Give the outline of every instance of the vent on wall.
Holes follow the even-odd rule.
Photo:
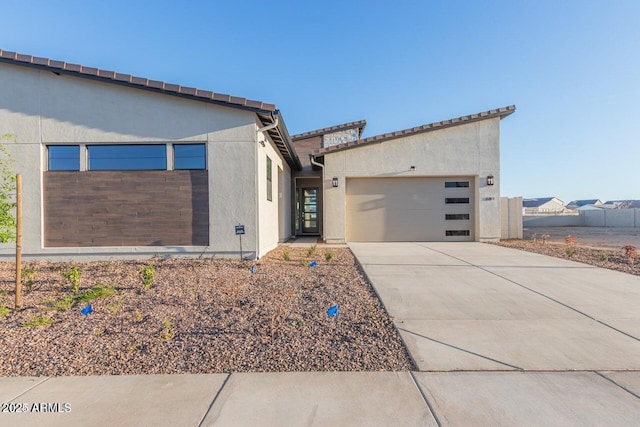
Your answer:
[[[446,230],[445,235],[448,236],[470,236],[470,231],[468,230]]]

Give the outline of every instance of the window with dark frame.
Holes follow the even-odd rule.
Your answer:
[[[50,171],[80,171],[80,149],[79,145],[51,145],[47,147],[48,164],[47,169]]]
[[[272,181],[272,162],[271,160],[267,155],[266,160],[266,167],[267,195],[267,199],[268,201],[272,201],[273,186]]]
[[[173,144],[174,154],[174,169],[179,170],[202,170],[206,169],[206,151],[205,144]]]
[[[167,157],[165,144],[146,144],[128,145],[120,144],[118,145],[87,145],[88,170],[102,170],[106,171],[123,170],[167,170]]]

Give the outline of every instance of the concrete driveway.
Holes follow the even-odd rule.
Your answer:
[[[640,370],[640,277],[546,256],[480,243],[350,243],[350,247],[361,263],[401,334],[420,371],[615,371]]]

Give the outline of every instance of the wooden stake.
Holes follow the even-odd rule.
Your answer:
[[[15,309],[18,310],[22,307],[21,282],[21,269],[22,235],[22,184],[21,175],[17,173],[16,178],[16,272],[15,295]]]

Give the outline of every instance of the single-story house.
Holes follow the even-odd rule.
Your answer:
[[[289,136],[282,113],[272,104],[59,61],[0,50],[0,136],[15,160],[14,169],[23,178],[23,252],[26,257],[43,258],[87,256],[101,257],[143,255],[197,254],[229,256],[242,252],[246,257],[260,257],[293,236],[317,236],[330,244],[352,241],[488,241],[500,239],[500,179],[499,146],[500,120],[516,111],[514,105],[363,139],[364,120]],[[13,250],[5,244],[0,250],[7,257]]]
[[[586,199],[584,200],[575,200],[570,202],[567,206],[568,209],[577,210],[581,207],[588,205],[594,206],[598,206],[603,205],[603,202],[599,199]]]
[[[560,199],[556,197],[545,197],[543,198],[527,198],[523,199],[523,208],[525,214],[539,214],[562,213],[565,209],[564,202]]]

